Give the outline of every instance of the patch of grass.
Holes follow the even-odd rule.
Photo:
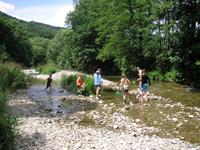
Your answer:
[[[73,75],[69,76],[63,76],[61,80],[61,87],[65,88],[72,92],[73,93],[77,93],[77,91],[76,80],[78,76],[76,75]],[[88,95],[94,95],[95,89],[94,90],[93,78],[85,75],[83,78],[85,86],[85,94]]]
[[[28,78],[22,71],[21,73],[21,69],[20,66],[17,65],[13,63],[8,63],[10,64],[0,64],[0,85],[3,91],[5,91],[9,89],[9,90],[13,90],[19,88],[25,88],[26,86],[26,85]]]
[[[164,74],[158,71],[153,71],[149,72],[149,75],[151,79],[156,80],[166,81],[171,82],[175,81],[176,83],[178,80],[178,79],[181,75],[178,71],[174,70],[170,70],[172,71],[169,71]]]
[[[26,87],[27,79],[28,79],[25,75],[25,74],[20,71],[21,67],[13,63],[8,63],[6,64],[0,64],[0,149],[13,149],[13,144],[15,136],[14,132],[16,123],[17,122],[15,116],[9,114],[7,107],[7,97],[6,93],[8,93],[8,91],[12,91],[19,88],[23,88]]]
[[[43,74],[52,74],[58,71],[59,70],[57,66],[54,64],[45,64],[47,65],[39,66],[36,70]]]

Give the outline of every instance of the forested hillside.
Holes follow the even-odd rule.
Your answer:
[[[51,26],[35,22],[28,22],[14,18],[2,12],[0,12],[0,61],[2,62],[7,61],[11,61],[9,60],[15,61],[26,66],[28,66],[45,63],[46,61],[46,54],[48,43],[57,33],[62,28],[56,27]]]

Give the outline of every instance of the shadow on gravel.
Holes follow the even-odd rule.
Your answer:
[[[17,142],[16,140],[15,143],[16,147],[14,147],[18,150],[19,148],[20,150],[27,149],[29,147],[31,149],[37,149],[38,147],[38,141],[40,144],[44,144],[46,143],[46,139],[44,135],[43,137],[43,134],[39,133],[36,130],[36,132],[30,135],[16,135]]]

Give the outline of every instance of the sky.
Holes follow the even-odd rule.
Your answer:
[[[51,25],[60,27],[64,27],[65,25],[65,19],[68,12],[73,11],[73,0],[0,0],[0,11],[17,18],[20,19],[27,21],[34,21],[43,23]]]

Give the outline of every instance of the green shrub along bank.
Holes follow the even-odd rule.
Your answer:
[[[170,71],[165,73],[162,73],[158,71],[153,71],[149,72],[149,77],[154,80],[166,81],[171,82],[180,82],[179,79],[181,78],[181,74],[177,71],[175,70]]]
[[[40,66],[37,68],[37,72],[38,71],[43,74],[52,74],[58,71],[59,70],[57,66],[54,64],[47,64],[45,65]]]
[[[11,115],[8,110],[7,106],[8,98],[7,100],[7,95],[9,92],[19,88],[23,88],[26,87],[27,77],[20,71],[20,67],[17,65],[13,63],[8,63],[10,64],[0,64],[0,149],[13,149],[14,136],[15,126],[17,122],[15,116]]]
[[[65,88],[66,89],[67,89],[73,93],[77,93],[77,91],[76,80],[78,76],[76,75],[72,75],[70,76],[63,76],[61,80],[61,87]],[[93,78],[85,75],[84,74],[83,78],[85,86],[85,90],[84,94],[87,95],[94,95],[95,91],[93,82]]]
[[[22,88],[26,87],[26,83],[28,78],[27,78],[25,74],[22,73],[19,66],[13,63],[8,63],[10,64],[0,64],[0,86],[4,93],[7,90],[13,90],[18,88]]]

